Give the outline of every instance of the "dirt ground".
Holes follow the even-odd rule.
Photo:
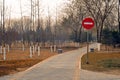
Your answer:
[[[93,52],[89,53],[88,58],[89,56],[89,64],[86,64],[86,56],[85,54],[82,58],[82,69],[84,69],[98,72],[102,72],[110,74],[119,75],[120,75],[120,52],[104,52],[100,51],[102,52]]]
[[[18,72],[23,71],[32,66],[50,57],[55,55],[59,55],[58,54],[57,52],[50,52],[50,49],[46,48],[47,49],[41,49],[40,57],[39,55],[38,57],[37,53],[34,53],[32,58],[29,57],[29,49],[24,50],[26,51],[18,50],[10,50],[10,52],[6,54],[6,61],[3,61],[3,54],[0,54],[0,76],[11,74],[17,73]],[[78,48],[63,48],[63,52],[64,52],[68,51],[73,50]]]

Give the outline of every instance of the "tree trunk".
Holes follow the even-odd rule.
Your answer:
[[[103,25],[104,19],[101,24],[100,31],[100,43],[102,41],[102,37],[103,29]]]
[[[99,29],[97,29],[97,42],[99,43],[100,42],[100,38]]]
[[[79,35],[78,39],[79,37],[79,42],[81,42],[81,40],[82,34],[81,36],[82,30],[81,32],[82,28],[82,25],[79,29]]]
[[[75,43],[77,40],[77,31],[73,32],[75,33]]]

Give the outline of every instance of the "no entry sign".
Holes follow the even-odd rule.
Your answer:
[[[82,22],[82,26],[86,29],[88,30],[93,28],[94,24],[94,20],[91,18],[85,18]]]

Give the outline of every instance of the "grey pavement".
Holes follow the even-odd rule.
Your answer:
[[[79,69],[81,68],[80,62],[81,63],[80,59],[82,56],[82,55],[86,53],[86,47],[82,48],[79,48],[81,49],[71,51],[61,54],[58,55],[50,58],[37,64],[30,68],[25,71],[12,75],[4,76],[5,77],[0,77],[0,80],[120,80],[120,76],[109,75],[107,74],[99,73],[83,70]],[[95,48],[97,47],[97,44],[94,44],[90,45],[90,47]]]
[[[112,75],[103,73],[93,72],[85,70],[81,70],[80,73],[80,80],[120,80],[120,76],[118,75]]]

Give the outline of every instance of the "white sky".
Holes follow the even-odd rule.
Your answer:
[[[40,2],[41,7],[42,9],[41,8],[42,13],[42,17],[44,15],[45,16],[49,15],[47,14],[48,12],[48,7],[49,5],[50,14],[52,14],[53,18],[55,16],[56,12],[56,4],[57,6],[58,11],[62,8],[67,0],[39,0]],[[10,12],[10,8],[11,10],[11,17],[14,18],[19,18],[21,16],[20,13],[20,0],[5,0],[5,2],[7,10],[7,17]],[[22,6],[23,16],[30,16],[30,0],[21,0]]]

